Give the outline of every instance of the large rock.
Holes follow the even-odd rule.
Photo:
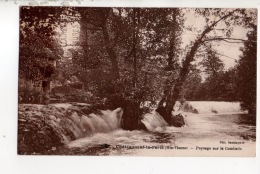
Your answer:
[[[184,117],[180,112],[180,114],[172,116],[171,119],[171,123],[169,124],[175,127],[181,127],[185,125],[186,124],[185,121]]]

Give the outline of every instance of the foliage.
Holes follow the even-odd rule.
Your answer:
[[[89,94],[93,95],[93,100],[100,100],[107,99],[114,107],[125,106],[127,101],[135,106],[142,101],[149,100],[153,101],[161,99],[166,102],[168,116],[170,116],[175,101],[180,99],[197,100],[226,100],[230,101],[241,100],[246,108],[254,108],[252,102],[255,96],[255,70],[249,62],[256,62],[256,44],[249,40],[256,40],[251,32],[248,36],[248,40],[231,37],[237,26],[247,29],[256,22],[256,12],[251,9],[214,9],[148,8],[92,8],[70,7],[21,7],[20,50],[20,76],[25,79],[35,81],[48,78],[53,81],[55,85],[65,89],[66,93],[75,96],[75,100],[83,100]],[[222,42],[235,43],[244,41],[243,55],[236,68],[224,71],[224,66],[213,43],[221,44]],[[62,36],[60,29],[78,22],[79,26],[80,37],[70,45],[63,45],[58,38]],[[193,14],[201,20],[201,28],[196,28],[186,24],[186,12]],[[182,41],[185,31],[192,32],[196,37],[184,46]],[[204,70],[207,77],[203,82],[200,70]],[[65,49],[70,53],[66,58],[62,53]],[[248,96],[244,96],[244,90],[253,92]],[[54,61],[57,63],[57,68],[50,64]],[[75,85],[80,85],[81,89],[74,89]],[[201,64],[195,64],[201,58]],[[249,82],[246,76],[252,77]],[[241,73],[246,70],[246,73]]]
[[[206,47],[205,58],[204,57],[201,63],[201,65],[205,68],[205,72],[209,75],[211,76],[215,76],[222,71],[223,71],[224,67],[224,65],[223,61],[220,60],[219,56],[216,51],[216,50],[213,49],[211,43],[210,45]]]
[[[257,42],[256,44],[257,36],[257,27],[254,25],[252,25],[252,30],[247,34],[248,40],[248,41],[244,43],[244,47],[241,48],[242,54],[240,59],[238,63],[238,77],[239,77],[237,82],[238,94],[239,100],[242,101],[242,105],[241,103],[242,108],[247,109],[248,109],[250,113],[255,114],[256,110],[256,74],[257,68],[256,70],[257,54]]]
[[[235,68],[234,68],[225,72],[221,72],[219,73],[215,76],[212,75],[207,78],[204,82],[197,80],[197,84],[189,86],[185,85],[184,86],[186,90],[184,90],[184,95],[187,100],[206,101],[238,101],[237,94],[237,89],[236,85],[237,79],[237,73]],[[189,76],[186,83],[191,84],[195,83],[196,79],[198,79],[198,76],[195,80],[195,77],[191,76]]]
[[[55,66],[54,68],[53,62],[61,56],[62,50],[55,37],[55,27],[57,27],[57,16],[61,8],[55,9],[55,12],[52,8],[44,7],[20,7],[20,38],[19,61],[19,71],[20,78],[24,78],[28,80],[32,80],[35,81],[44,79],[50,77],[54,72]]]
[[[39,103],[40,101],[39,102],[40,95],[39,91],[38,91],[34,89],[28,88],[27,86],[23,87],[25,86],[20,86],[19,84],[19,103]]]

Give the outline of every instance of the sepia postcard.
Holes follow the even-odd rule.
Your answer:
[[[147,8],[113,7],[75,7],[53,6],[20,6],[19,45],[18,138],[18,155],[74,155],[97,156],[142,156],[233,157],[256,157],[256,87],[257,55],[257,9],[251,8]]]

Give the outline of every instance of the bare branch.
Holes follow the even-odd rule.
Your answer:
[[[236,10],[238,9],[234,10],[223,16],[218,20],[212,23],[208,28],[211,28],[211,31],[214,26],[215,26],[221,21],[227,18],[235,12],[238,11]]]
[[[258,42],[253,40],[248,40],[236,38],[231,38],[217,37],[212,37],[214,38],[210,38],[203,40],[204,42],[213,41],[224,41],[230,43],[237,43],[252,42]]]

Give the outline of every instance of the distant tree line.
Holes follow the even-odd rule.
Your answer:
[[[250,111],[250,113],[255,114],[256,110],[256,62],[257,58],[256,53],[257,45],[256,41],[257,39],[256,28],[253,24],[251,30],[247,33],[248,41],[244,43],[244,47],[241,48],[242,54],[238,60],[237,64],[233,67],[225,71],[224,70],[224,65],[217,54],[214,50],[209,50],[211,53],[207,53],[207,57],[202,62],[202,66],[204,66],[206,74],[209,76],[203,81],[200,75],[200,71],[191,71],[189,76],[186,81],[183,87],[182,97],[187,100],[202,101],[240,101],[242,108]]]

